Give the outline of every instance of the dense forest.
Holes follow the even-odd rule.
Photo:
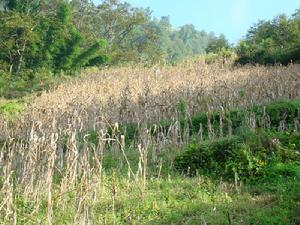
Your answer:
[[[8,1],[4,4],[4,8],[1,12],[1,58],[2,66],[11,72],[20,73],[22,69],[47,68],[55,71],[71,69],[86,66],[92,66],[106,63],[141,62],[145,63],[174,62],[188,56],[203,54],[209,42],[216,38],[214,34],[196,30],[193,25],[186,25],[175,30],[171,25],[167,16],[160,19],[152,18],[150,9],[143,9],[135,8],[129,4],[113,0],[105,1],[97,6],[90,2],[74,0],[70,2],[58,0],[42,1],[17,1]]]

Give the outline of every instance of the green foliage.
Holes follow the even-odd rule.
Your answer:
[[[296,176],[277,176],[282,174],[282,170],[274,169],[276,179],[262,179],[252,184],[246,184],[245,187],[238,192],[233,189],[231,183],[215,182],[210,179],[202,177],[193,177],[173,176],[168,178],[152,179],[147,179],[147,191],[142,199],[136,186],[136,182],[130,181],[124,176],[117,176],[113,181],[111,173],[103,173],[102,183],[107,187],[115,186],[118,190],[113,211],[111,191],[101,191],[101,189],[97,189],[97,196],[101,194],[101,199],[97,198],[90,206],[90,211],[94,213],[94,219],[101,224],[107,223],[111,224],[115,223],[120,224],[151,224],[155,225],[178,224],[184,224],[193,225],[205,220],[207,224],[217,225],[222,224],[228,224],[228,212],[231,215],[233,224],[249,224],[272,225],[278,224],[291,225],[298,224],[299,210],[297,206],[299,199],[299,178]],[[17,194],[15,200],[17,211],[18,209],[17,220],[26,223],[26,222],[46,220],[47,214],[47,199],[44,198],[39,201],[30,201],[26,200]],[[64,195],[67,203],[62,211],[60,206],[53,206],[53,220],[55,224],[72,224],[77,211],[76,204],[74,204],[74,199],[75,191],[70,191]],[[299,170],[299,166],[289,165],[289,170]],[[32,215],[32,209],[38,204],[38,212]],[[31,212],[31,218],[27,217]],[[0,223],[2,219],[0,215]]]
[[[16,0],[9,0],[8,2],[7,0],[6,7],[10,10],[18,10],[19,6],[20,8],[20,3]]]
[[[197,31],[193,25],[186,25],[182,26],[179,30],[173,29],[169,22],[169,17],[163,17],[158,23],[158,27],[160,28],[161,36],[160,43],[163,48],[166,62],[175,63],[184,58],[189,56],[193,56],[200,55],[205,53],[205,49],[210,41],[214,38],[214,34],[211,33],[209,34],[204,31]]]
[[[185,101],[181,98],[178,104],[179,120],[182,121],[185,119],[186,110],[186,106]]]
[[[254,26],[249,29],[246,39],[240,42],[236,48],[236,52],[238,56],[236,63],[241,64],[254,63],[265,64],[273,64],[280,63],[285,65],[292,62],[296,62],[300,60],[300,21],[298,17],[297,17],[299,10],[295,14],[289,17],[285,15],[281,15],[277,17],[270,21],[260,21]]]
[[[201,174],[205,174],[214,173],[217,175],[225,176],[234,177],[234,172],[239,172],[241,175],[246,176],[254,172],[252,167],[253,161],[253,157],[251,157],[251,153],[247,147],[242,142],[240,138],[236,137],[230,137],[211,142],[195,143],[189,145],[186,151],[175,158],[174,165],[177,170],[181,171],[190,175],[194,175],[198,172]]]
[[[29,93],[35,92],[39,92],[44,90],[48,90],[52,86],[58,83],[59,79],[61,81],[67,78],[62,75],[59,78],[53,73],[46,68],[40,68],[34,71],[28,70],[22,72],[21,76],[12,76],[6,73],[0,74],[0,97],[3,97],[7,99],[13,99],[22,97]]]
[[[278,139],[281,144],[285,147],[291,149],[296,150],[300,152],[300,133],[298,132],[284,131],[286,132],[270,132],[270,137],[274,139]]]
[[[154,64],[159,62],[174,63],[186,57],[205,53],[205,49],[209,41],[214,38],[214,34],[196,30],[193,25],[184,25],[177,30],[173,28],[169,21],[169,17],[156,18],[152,18],[150,9],[144,9],[136,8],[127,3],[122,2],[118,1],[104,1],[96,7],[92,4],[86,2],[74,3],[75,8],[74,19],[76,27],[84,34],[86,39],[88,39],[90,44],[98,38],[104,38],[107,43],[107,47],[112,59],[110,63],[142,63],[148,65]]]
[[[7,101],[1,102],[0,100],[0,115],[3,116],[8,119],[12,119],[16,116],[22,111],[24,102],[20,101]]]
[[[46,88],[53,83],[54,77],[54,73],[58,74],[62,71],[70,73],[84,66],[100,66],[109,60],[105,50],[104,40],[98,39],[90,48],[83,35],[75,26],[72,20],[72,11],[71,4],[66,1],[52,1],[46,2],[37,0],[31,1],[23,1],[16,0],[5,2],[6,11],[0,11],[0,64],[1,68],[0,75],[0,96],[4,96],[8,98],[20,97],[27,92],[38,91]]]
[[[214,63],[220,61],[224,64],[229,58],[233,56],[233,52],[229,43],[226,39],[224,35],[220,35],[219,37],[214,37],[208,44],[208,45],[205,50],[207,54],[205,59],[206,63]]]
[[[26,46],[32,43],[39,41],[39,37],[33,30],[35,26],[34,18],[25,14],[20,13],[18,12],[13,11],[5,13],[0,11],[0,41],[1,39],[0,46],[0,60],[10,65],[10,70],[19,73],[21,69],[21,67],[24,63],[24,57],[28,52]]]
[[[202,135],[204,140],[208,139],[209,134],[208,122],[210,122],[215,135],[218,136],[220,131],[220,116],[222,119],[222,130],[224,136],[228,135],[231,129],[232,134],[237,135],[245,128],[245,123],[249,115],[255,115],[256,124],[259,128],[261,126],[261,122],[266,116],[269,120],[270,124],[270,129],[272,132],[277,131],[282,121],[285,125],[285,129],[289,130],[293,130],[294,128],[295,119],[299,118],[300,100],[279,100],[263,105],[250,107],[243,109],[233,109],[229,111],[216,111],[209,114],[200,112],[186,119],[185,112],[185,103],[183,99],[180,99],[178,106],[178,121],[182,132],[187,124],[189,128],[189,136],[198,136],[200,128],[202,128]],[[131,123],[127,124],[120,125],[121,133],[125,134],[127,140],[133,141],[138,134],[139,127],[137,123]],[[174,121],[164,120],[157,123],[158,124],[148,123],[148,128],[153,134],[159,130],[169,131],[170,126],[174,125]],[[290,131],[291,139],[294,134]]]
[[[263,179],[268,180],[276,180],[280,179],[284,177],[290,177],[300,179],[300,168],[294,163],[274,163],[265,168]]]
[[[102,40],[97,40],[96,43],[91,46],[85,51],[84,51],[74,60],[73,65],[75,68],[76,66],[80,67],[93,64],[96,64],[100,62],[104,62],[105,60],[105,54],[103,54],[103,49],[105,48],[106,44],[106,42]],[[102,53],[102,56],[99,55]]]
[[[290,128],[294,125],[294,119],[299,117],[300,101],[298,100],[278,100],[264,106],[264,107],[260,106],[256,106],[251,109],[256,115],[257,119],[263,118],[264,114],[264,113],[269,116],[270,122],[271,122],[271,126],[276,129],[280,124],[281,120],[285,122],[287,127]]]
[[[212,39],[209,43],[205,50],[206,50],[207,53],[213,53],[217,54],[221,52],[224,49],[230,49],[230,46],[224,35],[220,35],[219,37],[215,38]]]
[[[238,134],[243,127],[246,119],[250,114],[254,114],[256,119],[257,126],[260,126],[261,122],[265,116],[270,120],[270,129],[277,130],[280,125],[280,122],[284,121],[286,129],[292,129],[294,126],[295,118],[298,118],[300,106],[300,100],[279,100],[264,105],[249,107],[244,109],[236,110],[232,110],[224,112],[213,112],[212,114],[208,115],[204,113],[199,113],[194,116],[189,120],[190,134],[196,134],[200,128],[200,124],[202,124],[203,128],[204,135],[207,136],[208,128],[207,126],[209,118],[212,125],[215,130],[218,130],[219,125],[220,121],[220,115],[223,119],[223,130],[225,134],[228,132],[228,128],[230,125],[234,134]]]
[[[205,55],[205,62],[208,64],[216,63],[220,60],[220,56],[218,54],[214,53],[209,53]]]
[[[196,142],[189,145],[184,152],[180,154],[175,158],[174,165],[176,169],[190,175],[195,175],[196,172],[207,174],[211,174],[211,173],[226,177],[233,178],[235,172],[243,179],[260,175],[261,176],[264,172],[265,167],[275,162],[299,162],[300,158],[300,154],[299,149],[290,148],[290,141],[287,146],[279,141],[274,133],[270,134],[263,131],[252,132],[248,131],[243,133],[239,136],[233,136],[206,142]],[[296,134],[297,138],[300,134]]]
[[[87,47],[82,34],[74,26],[71,19],[72,12],[71,5],[65,1],[59,1],[55,9],[55,14],[48,12],[42,8],[40,4],[36,3],[36,7],[39,7],[37,13],[28,13],[28,11],[12,9],[13,6],[8,7],[9,10],[0,12],[1,16],[0,23],[0,37],[1,41],[0,46],[0,61],[10,66],[8,72],[14,72],[18,75],[22,70],[35,69],[43,67],[53,71],[66,71],[83,66],[82,61],[84,56],[84,62],[88,61],[93,58],[102,57],[97,63],[104,62],[106,59],[104,52],[98,55],[96,53],[100,48],[104,48],[103,41],[99,40],[86,50],[81,47]],[[31,2],[29,7],[33,8],[33,3]],[[81,61],[77,59],[81,57]],[[75,65],[77,61],[79,64]],[[18,1],[16,4],[20,4]]]
[[[86,64],[86,66],[97,66],[99,67],[106,64],[111,62],[111,58],[110,56],[106,54],[102,54],[90,59]]]
[[[78,5],[74,0],[74,16],[73,21],[78,30],[83,33],[88,45],[91,46],[100,39],[104,39],[107,44],[107,49],[110,54],[112,63],[137,62],[141,62],[142,58],[147,57],[147,60],[155,56],[151,54],[156,54],[156,49],[158,48],[155,44],[157,38],[155,34],[151,32],[146,25],[149,19],[147,10],[132,7],[129,3],[123,2],[117,0],[115,1],[103,1],[96,7],[93,3],[81,2]],[[91,59],[91,64],[97,62],[98,63],[107,57],[95,57],[95,61]]]
[[[36,13],[42,1],[40,0],[3,0],[4,8],[7,10],[18,12],[27,13],[27,14],[32,13]]]
[[[63,1],[61,2],[60,3],[56,13],[56,17],[61,23],[65,24],[69,22],[70,20],[71,14],[71,10],[70,5],[66,2]]]

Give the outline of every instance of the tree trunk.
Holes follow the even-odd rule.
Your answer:
[[[19,52],[20,55],[17,66],[16,74],[19,74],[21,70],[22,62],[23,62],[24,54],[26,47],[26,41],[25,41],[22,48]]]

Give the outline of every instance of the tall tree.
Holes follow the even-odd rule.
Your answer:
[[[293,15],[289,17],[284,14],[276,17],[272,20],[266,21],[260,21],[255,25],[250,28],[246,36],[246,39],[240,42],[237,47],[236,50],[238,57],[237,63],[245,64],[246,63],[274,64],[276,63],[287,64],[293,61],[300,61],[300,15],[300,11],[298,8]]]
[[[32,1],[10,0],[5,1],[5,10],[0,12],[1,17],[0,20],[0,58],[1,64],[5,64],[9,65],[9,71],[19,74],[22,69],[34,69],[42,67],[46,67],[51,70],[57,71],[64,70],[71,70],[79,67],[74,64],[79,55],[82,55],[85,51],[89,52],[89,45],[99,48],[96,52],[105,47],[102,45],[95,45],[91,44],[84,46],[85,41],[83,36],[75,27],[72,20],[72,7],[68,1],[60,0],[54,0],[42,1],[34,0]],[[101,52],[99,56],[101,56],[105,53]]]

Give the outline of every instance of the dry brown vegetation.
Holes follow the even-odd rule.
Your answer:
[[[300,96],[300,66],[296,65],[271,67],[251,66],[233,69],[228,67],[222,68],[218,65],[209,65],[201,62],[186,63],[176,67],[150,68],[123,68],[96,70],[86,72],[79,78],[61,85],[48,93],[44,93],[38,97],[32,97],[24,114],[14,126],[13,132],[17,132],[27,127],[31,128],[33,122],[39,123],[45,130],[55,120],[59,128],[66,129],[74,118],[80,118],[80,129],[98,129],[101,122],[105,121],[111,124],[148,121],[155,122],[165,119],[176,121],[178,117],[178,103],[180,99],[184,101],[187,115],[191,116],[198,112],[206,112],[222,108],[226,110],[248,106],[254,104],[262,104],[277,99],[293,99]]]
[[[75,205],[72,219],[73,223],[94,224],[95,212],[92,205],[100,200],[107,201],[105,194],[112,197],[112,221],[116,221],[114,217],[117,188],[113,177],[109,187],[105,186],[102,169],[104,152],[108,149],[119,154],[120,160],[128,171],[128,183],[125,190],[135,189],[142,200],[146,192],[147,156],[151,148],[152,162],[156,163],[156,154],[167,144],[180,145],[177,122],[179,115],[178,102],[183,101],[186,108],[185,114],[187,118],[199,112],[209,112],[219,109],[226,110],[260,104],[281,98],[290,99],[300,97],[300,65],[270,67],[254,66],[236,68],[207,65],[201,62],[194,62],[172,67],[140,68],[142,67],[104,69],[85,72],[81,77],[60,85],[51,91],[40,96],[31,97],[27,107],[19,118],[13,121],[0,120],[0,137],[3,142],[0,153],[1,195],[0,209],[2,222],[17,224],[25,221],[36,224],[43,223],[57,223],[54,208],[66,209],[69,203]],[[125,124],[135,122],[140,124],[139,140],[134,147],[139,156],[137,168],[133,169],[126,155],[124,135],[119,131],[120,124]],[[167,136],[152,137],[145,123],[156,123],[164,119],[172,120],[174,124]],[[28,212],[18,212],[16,198],[32,203]],[[88,143],[89,129],[98,133],[98,143]],[[45,207],[45,219],[38,216]],[[158,175],[161,168],[158,163]],[[187,142],[188,136],[182,141]]]

